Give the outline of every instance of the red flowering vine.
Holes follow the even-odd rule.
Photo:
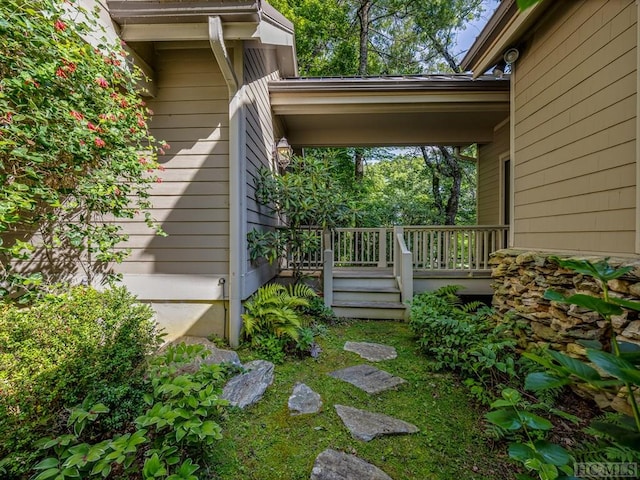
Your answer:
[[[109,86],[108,81],[103,78],[97,78],[95,81],[96,84],[103,88],[108,88]]]
[[[121,261],[127,254],[116,247],[125,237],[117,224],[90,221],[98,214],[109,214],[114,218],[131,218],[136,211],[148,212],[150,189],[156,182],[158,144],[148,132],[148,110],[136,92],[141,73],[135,68],[122,68],[126,54],[120,44],[97,47],[82,40],[102,35],[93,19],[77,23],[71,20],[93,15],[82,11],[78,1],[64,4],[61,0],[0,0],[0,121],[0,232],[13,232],[26,223],[38,228],[40,218],[50,218],[52,223],[41,226],[57,238],[56,242],[41,243],[43,235],[24,240],[29,247],[16,248],[16,236],[2,237],[0,244],[0,285],[17,285],[16,291],[20,291],[20,282],[10,269],[14,255],[25,257],[55,248],[51,243],[76,251],[85,271],[91,273],[96,262],[104,264]],[[34,265],[43,265],[56,254],[39,256]],[[78,211],[84,212],[82,221],[78,222]]]

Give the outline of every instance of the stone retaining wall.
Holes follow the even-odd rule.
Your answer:
[[[566,294],[579,293],[597,295],[602,293],[601,288],[593,278],[561,268],[548,258],[554,253],[509,249],[495,252],[491,259],[494,294],[493,306],[500,316],[513,315],[524,320],[531,328],[526,343],[548,344],[551,348],[565,352],[572,356],[584,358],[585,348],[576,342],[580,340],[602,340],[606,333],[607,323],[595,312],[572,305],[554,304],[542,297],[547,289],[552,288]],[[609,282],[610,294],[631,300],[640,301],[640,261],[612,257],[609,262],[613,267],[630,265],[634,267],[625,277]],[[640,345],[640,318],[637,312],[625,311],[623,315],[613,318],[613,326],[619,340]],[[623,395],[616,397],[609,395],[591,394],[601,407],[611,407],[619,411],[629,412]],[[604,258],[588,256],[580,258],[596,261]],[[557,254],[560,258],[568,256]]]

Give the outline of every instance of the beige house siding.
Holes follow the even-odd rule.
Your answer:
[[[247,102],[245,111],[246,125],[246,182],[247,202],[246,231],[272,227],[278,222],[267,208],[257,203],[255,192],[255,182],[259,168],[263,166],[269,167],[273,164],[272,155],[272,150],[274,143],[273,128],[274,130],[267,81],[279,79],[279,74],[275,60],[276,50],[271,48],[247,46],[244,51],[244,79]],[[263,263],[256,265],[252,265],[247,254],[246,265],[247,273],[245,279],[243,298],[247,298],[261,285],[274,276],[276,267]]]
[[[514,75],[515,103],[514,222],[516,247],[612,253],[631,253],[635,252],[636,192],[636,79],[637,8],[633,0],[590,1],[562,2],[525,45]]]
[[[154,206],[152,214],[169,236],[164,238],[153,235],[142,221],[132,222],[126,226],[130,237],[128,245],[132,250],[131,255],[119,270],[123,273],[143,274],[152,273],[177,274],[226,274],[228,270],[228,150],[228,103],[226,86],[211,51],[207,49],[195,50],[162,50],[156,63],[157,95],[149,104],[154,113],[150,126],[153,135],[169,143],[171,147],[159,160],[166,170],[159,174],[163,182],[154,186],[150,200]]]
[[[163,237],[155,236],[139,218],[124,224],[125,230],[130,236],[126,246],[132,249],[131,256],[116,269],[123,274],[124,284],[142,300],[150,302],[157,314],[158,323],[168,332],[168,339],[183,335],[207,335],[213,332],[224,336],[226,323],[223,299],[229,297],[228,285],[220,283],[221,279],[227,280],[229,268],[229,239],[228,90],[211,50],[203,49],[158,50],[154,65],[157,93],[148,103],[154,114],[150,124],[152,135],[170,144],[170,149],[158,157],[165,170],[158,173],[163,182],[154,186],[150,199],[153,205],[152,214],[169,236]]]
[[[503,193],[502,188],[503,182],[502,173],[504,155],[509,153],[509,121],[499,124],[494,133],[494,140],[490,143],[479,146],[478,178],[477,187],[477,224],[482,225],[495,225],[502,224],[504,220],[501,213]]]

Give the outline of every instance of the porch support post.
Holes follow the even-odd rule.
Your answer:
[[[323,257],[323,286],[324,302],[327,307],[331,308],[333,301],[333,267],[334,261],[333,250],[329,249],[325,249]]]
[[[332,233],[330,230],[326,229],[323,232],[323,243],[322,247],[323,251],[328,250],[333,250],[332,239]]]
[[[379,228],[379,249],[378,268],[387,268],[387,263],[386,259],[387,257],[387,245],[386,228]]]
[[[403,226],[394,226],[393,234],[393,238],[392,245],[394,246],[393,251],[393,274],[396,279],[399,275],[401,266],[402,253],[401,250],[397,244],[397,235],[399,234],[403,235],[404,231]]]

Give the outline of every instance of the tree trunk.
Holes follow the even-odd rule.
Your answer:
[[[445,209],[441,191],[440,179],[441,169],[438,164],[437,161],[435,162],[430,158],[426,147],[420,146],[421,151],[425,165],[431,173],[431,177],[433,201],[438,214],[438,218],[443,218]]]
[[[439,147],[440,152],[447,167],[448,175],[452,180],[452,183],[445,211],[445,225],[455,225],[456,218],[459,206],[460,194],[463,173],[458,160],[454,154],[448,149],[444,147]]]
[[[369,43],[369,29],[371,17],[371,9],[373,4],[373,0],[360,0],[360,7],[358,10],[358,16],[360,29],[359,42],[359,66],[358,73],[361,77],[367,75]]]
[[[358,183],[363,179],[364,173],[364,155],[361,149],[357,148],[355,151],[355,157],[354,155],[355,162],[355,166],[354,171],[355,179]]]
[[[373,4],[373,0],[360,0],[360,7],[358,10],[358,16],[360,29],[359,44],[359,63],[358,74],[361,76],[367,76],[369,43],[369,29],[371,18],[371,9]],[[364,173],[364,168],[363,164],[364,158],[362,150],[356,148],[355,157],[355,165],[354,176],[356,181],[361,181]]]

